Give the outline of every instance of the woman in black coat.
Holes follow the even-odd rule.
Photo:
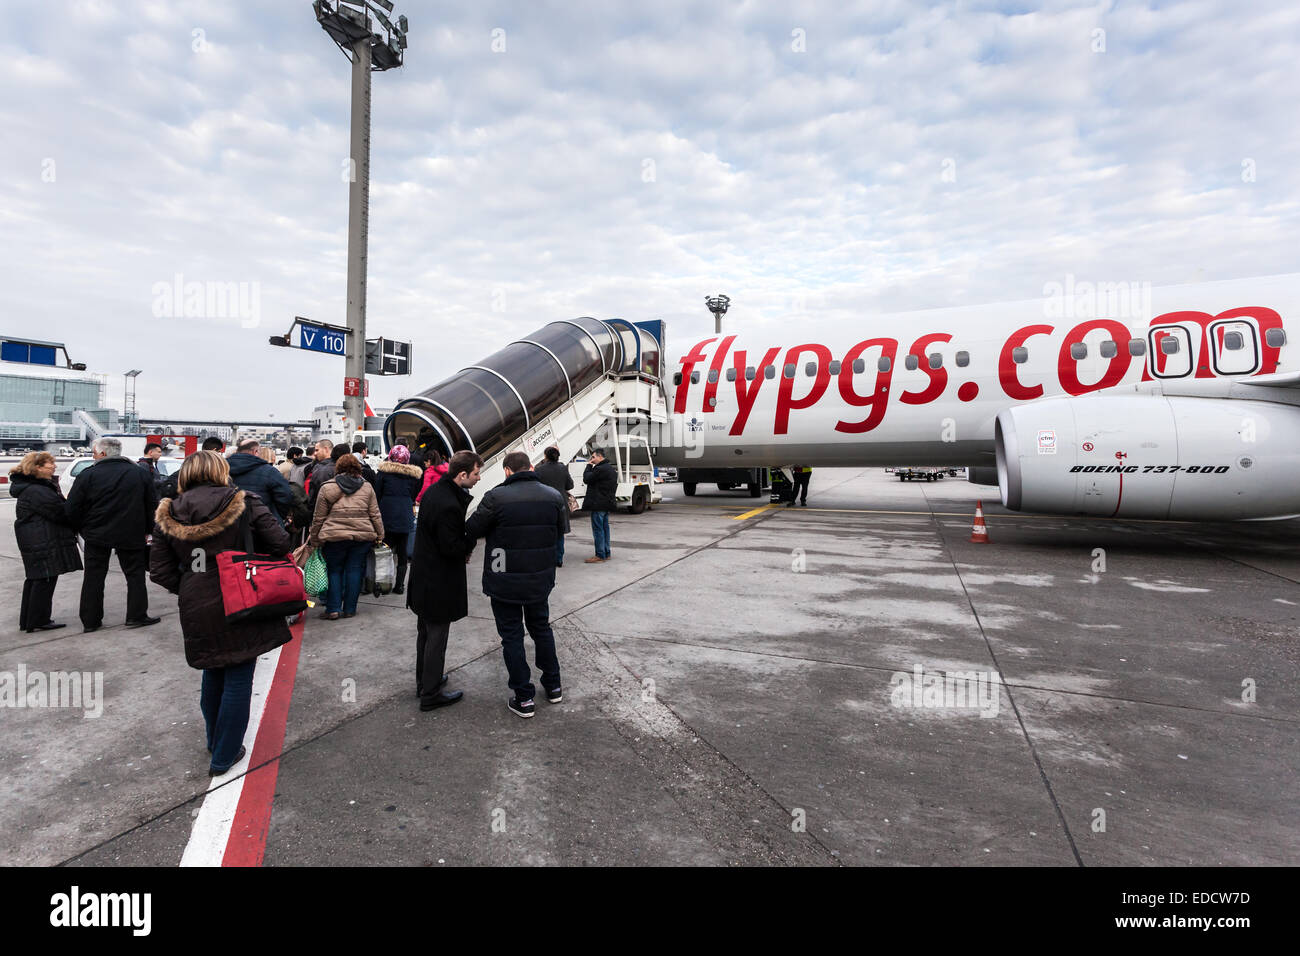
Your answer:
[[[179,597],[179,614],[188,665],[203,671],[200,704],[205,721],[213,776],[225,773],[243,758],[245,750],[241,745],[248,724],[253,678],[257,657],[290,641],[291,633],[283,618],[242,622],[233,625],[226,622],[216,556],[219,552],[244,548],[241,518],[246,514],[256,553],[284,555],[291,549],[288,535],[258,496],[230,486],[227,461],[215,452],[197,452],[186,459],[179,472],[179,498],[165,499],[158,505],[150,561],[150,579]]]
[[[408,564],[408,536],[415,531],[414,503],[422,487],[424,474],[420,467],[410,464],[410,451],[405,445],[396,445],[389,451],[388,460],[380,465],[373,485],[378,501],[385,534],[385,542],[393,552],[396,560],[396,573],[393,594],[403,594]]]
[[[52,599],[59,575],[83,569],[76,543],[76,537],[68,522],[64,497],[55,478],[56,462],[51,453],[35,452],[25,456],[10,472],[10,495],[17,499],[15,529],[17,543],[24,562],[25,578],[21,602],[19,627],[28,633],[57,629],[66,626],[51,620]]]

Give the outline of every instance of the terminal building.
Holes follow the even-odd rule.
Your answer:
[[[85,366],[70,363],[64,344],[6,337],[0,340],[0,443],[5,449],[52,450],[85,446],[100,434],[120,431],[123,424],[119,411],[107,406],[107,375],[85,372]]]

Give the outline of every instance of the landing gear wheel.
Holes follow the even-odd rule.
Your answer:
[[[694,496],[696,493],[696,482],[684,482],[682,486],[684,494],[687,496]]]
[[[644,486],[640,486],[633,490],[632,502],[628,509],[629,513],[636,515],[643,513],[646,509],[649,496],[647,490]]]

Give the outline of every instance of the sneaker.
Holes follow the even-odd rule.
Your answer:
[[[562,689],[558,687],[552,690],[545,690],[546,695],[548,702],[554,704],[559,703],[563,700],[562,693]]]
[[[521,718],[533,718],[535,711],[535,704],[533,700],[522,701],[512,696],[507,702],[509,710]]]

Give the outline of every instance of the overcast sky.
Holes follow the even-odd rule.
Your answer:
[[[415,375],[372,380],[372,405],[390,405],[552,320],[580,315],[668,320],[670,352],[713,327],[702,299],[719,291],[733,296],[732,327],[777,331],[816,316],[841,328],[883,312],[1031,298],[1069,273],[1080,280],[1176,283],[1294,272],[1300,221],[1300,3],[1279,2],[924,3],[516,3],[398,3],[411,22],[406,66],[374,76],[368,334],[414,341]],[[144,415],[306,418],[315,405],[341,401],[343,359],[269,347],[296,314],[336,324],[345,321],[349,64],[316,23],[309,0],[52,0],[39,4],[4,1],[6,28],[0,47],[0,241],[2,334],[65,341],[74,360],[111,375],[110,404],[121,405],[121,371],[141,367],[137,402]],[[168,313],[157,289],[182,282],[244,283],[257,319]]]

